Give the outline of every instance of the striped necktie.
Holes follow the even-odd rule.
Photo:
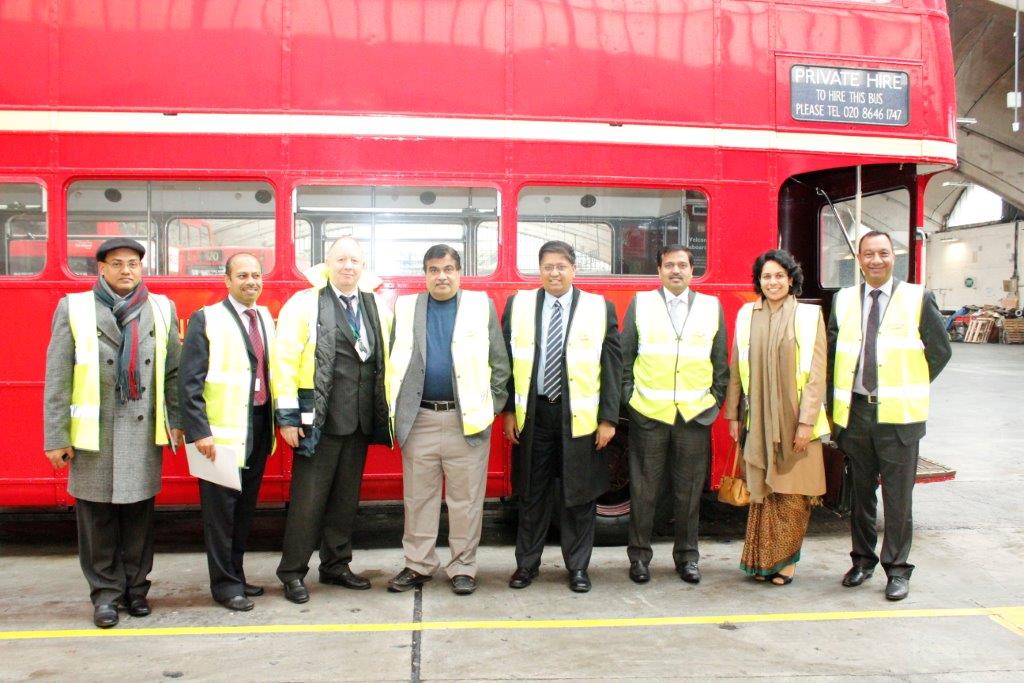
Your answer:
[[[543,393],[550,401],[560,397],[561,389],[563,337],[562,320],[562,308],[560,302],[556,300],[553,305],[549,323],[545,349],[545,371],[543,385]]]
[[[265,350],[262,336],[257,320],[257,314],[255,310],[249,309],[245,311],[249,319],[248,330],[248,335],[256,360],[256,382],[258,387],[253,398],[253,406],[259,406],[267,403],[267,388],[265,362]]]

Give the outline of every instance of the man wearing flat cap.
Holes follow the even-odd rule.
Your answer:
[[[151,613],[147,598],[153,558],[152,520],[155,497],[160,488],[162,446],[181,443],[177,377],[180,347],[175,306],[167,297],[150,293],[142,281],[144,246],[129,238],[119,237],[107,240],[97,249],[98,277],[91,290],[64,296],[56,307],[47,354],[44,397],[44,447],[46,456],[57,470],[70,463],[68,491],[75,498],[80,563],[90,589],[96,627],[108,628],[118,624],[118,607],[139,618]]]

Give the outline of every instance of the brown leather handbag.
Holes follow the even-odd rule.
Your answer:
[[[750,493],[744,480],[737,476],[739,458],[741,454],[740,444],[737,442],[734,449],[734,456],[730,474],[722,476],[718,497],[720,502],[739,507],[747,506],[750,502]]]

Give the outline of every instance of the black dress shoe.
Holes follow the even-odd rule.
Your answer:
[[[468,575],[457,575],[451,578],[452,593],[459,595],[468,595],[473,593],[477,587],[477,582],[475,578]]]
[[[253,597],[260,596],[264,594],[264,587],[247,583],[243,583],[243,594],[248,597]]]
[[[586,570],[574,570],[570,572],[569,587],[574,592],[583,593],[591,591],[591,582]]]
[[[94,625],[100,628],[109,628],[118,624],[119,620],[116,604],[110,603],[94,605]]]
[[[872,576],[873,570],[869,568],[865,568],[858,566],[853,566],[844,576],[842,580],[842,585],[846,587],[855,587],[860,585]]]
[[[696,561],[689,561],[677,568],[677,570],[682,580],[688,583],[697,584],[701,581],[701,573]]]
[[[433,576],[421,574],[409,568],[405,568],[395,576],[388,582],[387,589],[391,592],[403,592],[412,589],[425,583],[431,580]]]
[[[237,611],[248,611],[253,609],[255,603],[247,598],[243,595],[238,595],[222,600],[217,600],[221,605],[230,610]]]
[[[309,601],[309,592],[301,579],[295,579],[284,582],[283,586],[285,599],[297,604],[302,604]]]
[[[533,579],[539,575],[539,569],[529,569],[522,567],[518,567],[512,575],[509,581],[509,587],[515,589],[521,589],[527,587],[531,584]]]
[[[130,615],[134,617],[145,617],[149,615],[151,611],[147,598],[143,596],[139,596],[130,599],[127,604],[127,610]]]
[[[885,598],[892,601],[897,601],[905,599],[909,594],[909,578],[902,576],[890,576],[885,591]]]
[[[650,581],[650,573],[647,563],[638,560],[633,562],[630,564],[629,575],[630,579],[636,583],[646,583]]]
[[[329,574],[321,572],[319,582],[325,584],[336,585],[355,590],[365,590],[371,588],[371,582],[367,579],[351,571],[348,564],[342,566],[341,570],[336,573]]]

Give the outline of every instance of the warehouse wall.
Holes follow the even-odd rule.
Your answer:
[[[1014,234],[1014,222],[980,227],[948,230],[931,234],[927,240],[926,271],[926,284],[935,293],[940,309],[955,309],[965,305],[996,304],[1008,294],[1003,290],[1004,280],[1010,280],[1013,274]],[[966,282],[969,278],[973,280],[972,286],[968,287]],[[1024,233],[1024,221],[1020,230]]]

